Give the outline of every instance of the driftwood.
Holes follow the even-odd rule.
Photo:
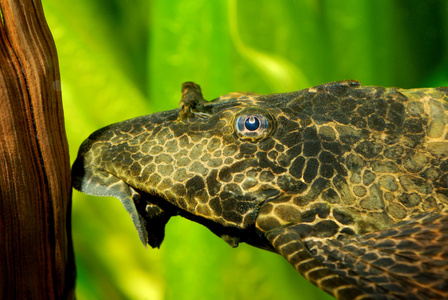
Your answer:
[[[71,204],[70,170],[67,140],[65,134],[56,48],[44,16],[40,0],[0,0],[2,19],[0,26],[0,186],[0,299],[74,299],[75,268],[71,236],[70,216]]]

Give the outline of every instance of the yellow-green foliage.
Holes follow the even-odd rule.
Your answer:
[[[406,88],[443,85],[448,83],[447,58],[448,6],[446,1],[351,0],[347,1],[327,0],[248,0],[244,1],[230,0],[43,0],[44,10],[58,49],[61,72],[66,125],[72,161],[81,142],[93,131],[108,124],[136,116],[176,108],[180,99],[181,82],[194,81],[201,85],[206,99],[212,99],[222,94],[235,91],[250,91],[260,93],[287,92],[334,80],[357,79],[366,85],[400,86]],[[146,249],[142,246],[130,218],[117,199],[85,196],[75,191],[73,197],[73,235],[77,266],[77,299],[215,299],[331,299],[327,295],[308,283],[280,256],[243,245],[234,250],[200,225],[175,217],[167,225],[166,239],[160,250]]]

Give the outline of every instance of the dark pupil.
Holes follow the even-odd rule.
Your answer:
[[[245,125],[246,129],[250,131],[254,131],[258,129],[260,125],[260,122],[258,118],[253,116],[249,116],[245,121]]]

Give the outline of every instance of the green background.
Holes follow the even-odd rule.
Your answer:
[[[180,99],[181,82],[194,81],[201,85],[205,99],[212,99],[228,92],[249,91],[260,93],[288,92],[335,80],[356,79],[367,85],[397,86],[407,88],[448,85],[448,79],[448,1],[397,0],[352,1],[322,0],[244,0],[169,0],[42,0],[46,16],[57,46],[60,64],[66,125],[72,162],[81,143],[92,131],[106,125],[140,115],[176,108]],[[304,280],[281,256],[243,245],[233,249],[200,225],[176,217],[169,222],[161,249],[146,249],[141,245],[130,218],[117,199],[86,196],[74,191],[73,200],[73,235],[77,267],[77,299],[88,299],[332,299]]]

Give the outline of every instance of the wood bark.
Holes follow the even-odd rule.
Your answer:
[[[74,299],[75,270],[70,225],[71,195],[70,172],[68,148],[64,125],[60,86],[60,79],[55,45],[45,19],[40,0],[0,0],[2,19],[0,26],[0,299]]]

